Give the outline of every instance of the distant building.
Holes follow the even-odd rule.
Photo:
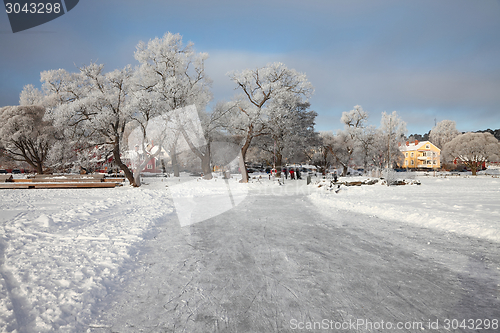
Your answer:
[[[146,148],[150,154],[156,154],[160,148],[162,150],[154,157],[150,158],[147,163],[141,171],[145,173],[163,173],[163,168],[162,159],[165,159],[168,155],[166,151],[158,146],[154,146],[149,143]],[[139,145],[136,145],[134,150],[130,150],[126,151],[125,155],[122,159],[129,168],[135,173],[135,168],[144,163],[147,156]]]
[[[399,146],[400,151],[404,154],[404,158],[402,167],[410,169],[438,169],[441,167],[440,160],[440,149],[433,144],[429,141],[419,142],[417,139],[413,142],[406,141],[406,144]]]

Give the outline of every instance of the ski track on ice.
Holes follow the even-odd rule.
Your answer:
[[[340,322],[361,319],[376,321],[420,321],[452,319],[495,318],[500,317],[500,302],[497,296],[500,283],[500,259],[497,245],[481,239],[451,234],[423,227],[326,207],[319,214],[309,188],[254,189],[252,195],[234,209],[200,223],[181,228],[174,219],[158,226],[157,234],[145,243],[130,277],[130,282],[121,294],[110,295],[109,308],[105,309],[90,327],[92,332],[266,332],[311,331],[291,329],[289,322],[292,317],[304,322],[320,321],[324,318]],[[361,329],[357,332],[373,331]]]

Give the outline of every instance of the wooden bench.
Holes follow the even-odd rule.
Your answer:
[[[17,183],[13,183],[7,182],[9,183],[0,183],[0,189],[28,189],[30,184],[25,183],[21,184]]]
[[[95,181],[97,181],[101,180],[105,178],[105,174],[65,174],[61,175],[45,174],[35,174],[37,175],[32,175],[28,176],[28,179],[34,179],[38,180],[47,179],[55,179],[76,180],[91,179]]]
[[[114,178],[104,178],[103,181],[106,182],[111,182],[120,183],[125,182],[125,178],[116,178],[112,177]]]
[[[117,183],[107,182],[96,182],[92,183],[88,182],[78,182],[56,183],[45,183],[15,182],[10,183],[0,183],[0,189],[65,189],[88,188],[113,188],[117,186]]]
[[[105,179],[105,174],[90,174],[80,175],[76,174],[72,175],[48,175],[42,174],[40,175],[32,175],[25,179],[12,179],[12,175],[4,176],[6,180],[2,182],[2,178],[0,178],[0,189],[47,189],[51,188],[55,189],[70,188],[112,188],[117,186],[121,186],[125,179],[123,178]]]
[[[76,178],[64,178],[58,177],[56,178],[40,178],[24,179],[22,180],[26,182],[39,183],[64,183],[71,182],[86,183],[84,182],[95,183],[101,182],[103,181],[99,179],[87,178],[80,178],[82,179]]]

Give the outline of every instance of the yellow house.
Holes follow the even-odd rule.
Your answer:
[[[399,149],[404,155],[403,168],[434,169],[434,170],[440,168],[440,149],[433,144],[429,141],[419,142],[417,139],[413,142],[407,141],[405,145],[400,145]]]

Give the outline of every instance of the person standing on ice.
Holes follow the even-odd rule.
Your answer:
[[[290,168],[290,174],[291,180],[294,180],[295,178],[294,171],[293,167],[291,170]]]

